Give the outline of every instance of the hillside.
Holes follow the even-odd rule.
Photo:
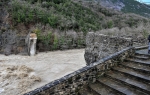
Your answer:
[[[95,2],[101,5],[101,6],[106,7],[106,8],[115,10],[124,12],[125,13],[134,13],[142,16],[149,17],[150,19],[150,6],[147,4],[141,3],[135,0],[82,0],[85,2],[90,2],[88,1],[93,2]]]
[[[37,47],[42,51],[49,50],[65,49],[74,48],[78,48],[85,47],[85,37],[88,32],[93,31],[97,31],[105,29],[110,29],[116,27],[119,29],[122,29],[126,27],[131,28],[135,28],[140,27],[138,26],[142,24],[145,28],[145,26],[149,25],[150,20],[148,18],[137,15],[132,13],[128,14],[126,14],[122,12],[111,9],[106,8],[106,7],[101,5],[101,2],[96,1],[96,2],[91,1],[85,2],[85,0],[51,0],[4,0],[0,1],[0,8],[1,8],[0,12],[2,16],[1,15],[0,22],[0,34],[6,34],[6,37],[4,35],[4,38],[11,37],[11,35],[7,35],[7,34],[11,34],[19,36],[26,36],[29,32],[33,32],[37,34],[38,36],[38,43]],[[143,32],[143,30],[145,34],[148,34],[146,29],[140,28],[143,29],[139,31]],[[118,2],[115,0],[107,0],[109,1]],[[130,3],[126,3],[128,6],[131,6]],[[108,5],[112,5],[109,2]],[[12,30],[12,33],[8,33],[6,32],[11,32]],[[101,1],[105,2],[105,0]],[[121,6],[123,6],[123,2]],[[125,8],[124,11],[126,11]]]
[[[124,17],[121,13],[106,9],[103,7],[102,6],[97,8],[95,11],[91,10],[91,7],[85,7],[89,5],[84,6],[79,3],[68,0],[40,0],[42,1],[36,0],[13,0],[12,5],[12,10],[11,10],[13,22],[18,23],[34,23],[43,22],[41,23],[46,24],[48,23],[52,28],[56,28],[65,31],[63,30],[68,30],[72,29],[77,31],[81,31],[85,32],[93,30],[94,31],[102,29],[110,28],[115,27],[125,27],[118,25],[118,23],[119,19],[124,18],[124,22],[120,21],[123,23],[125,23],[125,26],[130,26],[128,27],[136,26],[136,23],[134,22],[145,21],[145,22],[147,21],[143,18],[133,15],[134,16],[131,15],[127,17]],[[125,12],[129,11],[128,7],[129,9],[130,7],[130,12],[137,10],[136,8],[132,9],[130,3],[135,3],[130,1],[132,1],[133,0],[128,0],[131,2],[129,3],[122,2],[126,4],[126,7],[122,9]],[[141,10],[145,10],[144,13],[146,10],[146,9],[142,9],[138,12],[142,14]],[[112,0],[113,2],[117,2],[116,0]],[[107,19],[108,16],[111,19]],[[115,18],[115,20],[113,19],[111,18]],[[133,18],[138,17],[135,19]]]

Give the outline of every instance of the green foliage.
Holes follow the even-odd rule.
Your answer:
[[[62,35],[59,39],[59,44],[62,45],[65,43],[65,37],[63,36]]]
[[[55,34],[54,36],[50,30],[47,35],[43,35],[39,29],[35,29],[35,30],[32,31],[37,34],[38,41],[42,42],[44,45],[46,49],[47,47],[47,50],[51,48],[49,47],[52,46],[52,48],[50,49],[54,50],[58,49],[59,44],[59,40],[58,38]],[[60,39],[62,42],[63,40],[64,39]]]
[[[40,30],[37,28],[32,31],[35,33],[36,33],[38,39],[41,39],[41,30]]]
[[[12,5],[12,17],[14,22],[19,23],[34,23],[43,22],[41,23],[46,24],[48,23],[51,27],[56,28],[58,28],[62,30],[68,30],[73,29],[77,31],[84,31],[85,33],[90,30],[94,30],[95,31],[100,29],[101,23],[99,22],[101,19],[101,17],[96,13],[95,13],[88,8],[84,7],[77,3],[75,3],[70,0],[24,0],[27,2],[22,2],[18,0],[13,0]]]
[[[53,32],[49,32],[47,35],[41,36],[41,40],[44,44],[44,46],[45,44],[47,48],[51,43],[52,40],[53,42],[52,33]]]
[[[84,44],[83,39],[78,39],[77,42],[78,45],[83,45]]]
[[[58,47],[59,41],[56,35],[54,35],[54,37],[53,48],[55,51]]]
[[[135,21],[132,17],[128,20],[126,20],[126,24],[130,25],[128,26],[131,27],[135,26],[138,21],[136,23],[136,19]]]
[[[48,18],[48,22],[50,26],[55,27],[57,27],[58,19],[56,16],[52,15],[51,14]]]
[[[42,30],[36,29],[32,31],[37,34],[38,41],[42,42],[47,49],[48,49],[50,44],[53,45],[54,43],[54,47],[58,46],[57,45],[57,39],[54,35],[54,38],[53,35],[51,31],[49,31],[47,35],[43,35],[41,31]],[[53,41],[54,41],[55,42],[53,42]]]
[[[27,1],[33,4],[39,2],[39,3],[44,2],[52,2],[56,4],[58,4],[66,2],[68,0],[24,0]]]
[[[107,24],[108,28],[112,28],[113,26],[113,21],[108,21]]]
[[[143,34],[144,38],[147,38],[149,34],[148,31],[144,30],[143,29],[142,36]]]
[[[90,31],[96,31],[102,29],[108,28],[117,27],[121,28],[127,26],[131,26],[129,27],[135,26],[139,23],[136,23],[142,21],[146,24],[147,20],[136,18],[136,19],[132,16],[127,16],[121,15],[109,10],[99,6],[94,5],[90,4],[85,7],[81,4],[80,3],[76,3],[70,0],[13,0],[12,3],[12,11],[11,13],[13,20],[14,23],[25,23],[26,25],[29,23],[38,23],[40,22],[44,24],[49,24],[52,28],[56,28],[65,31],[69,30],[82,31],[85,35]],[[128,11],[129,13],[128,8],[129,7],[131,11],[132,7],[131,5],[136,1],[130,0],[126,0],[130,3],[128,4],[124,1],[121,1],[124,3],[128,5],[129,6],[128,7],[123,9],[126,13]],[[118,0],[113,0],[113,2],[118,2]],[[107,18],[111,18],[111,20],[109,22]],[[140,3],[135,2],[138,4]]]

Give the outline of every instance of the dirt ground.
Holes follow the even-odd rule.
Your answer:
[[[38,55],[30,57],[31,56],[12,55],[8,56],[0,55],[0,95],[20,95],[26,92],[33,90],[46,84],[54,80],[62,77],[86,65],[84,58],[84,49],[74,49],[76,50],[57,51],[45,53],[39,53]]]

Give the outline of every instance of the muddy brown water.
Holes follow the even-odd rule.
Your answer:
[[[84,59],[84,49],[74,49],[76,50],[57,51],[44,53],[39,53],[39,54],[35,56],[30,56],[12,55],[8,56],[0,55],[0,77],[1,75],[0,82],[0,95],[10,95],[8,94],[15,95],[19,95],[20,93],[24,93],[35,89],[40,87],[52,81],[60,78],[81,68],[85,66],[86,64],[85,60]],[[26,68],[22,70],[18,69],[20,68],[22,67]]]

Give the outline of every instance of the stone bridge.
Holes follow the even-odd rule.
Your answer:
[[[150,55],[147,54],[147,50],[146,49],[144,50],[143,48],[147,48],[147,46],[143,47],[136,47],[136,48],[132,46],[132,40],[122,38],[110,37],[110,38],[103,35],[104,37],[101,35],[94,34],[92,33],[93,37],[89,37],[91,38],[89,41],[88,37],[86,43],[91,42],[89,43],[94,45],[87,45],[86,52],[90,51],[93,55],[93,49],[90,48],[98,47],[97,48],[101,46],[102,43],[104,47],[106,42],[108,46],[110,45],[113,50],[115,49],[116,51],[107,52],[105,57],[103,56],[99,56],[99,55],[102,51],[98,50],[96,55],[94,56],[97,58],[102,58],[93,61],[93,59],[89,57],[89,59],[85,60],[90,63],[86,66],[78,70],[59,79],[51,82],[43,86],[25,94],[23,95],[110,95],[108,94],[115,95],[132,95],[130,94],[137,95],[149,95],[150,91],[150,61]],[[95,44],[93,44],[92,41],[95,43],[94,39],[101,38],[101,40]],[[108,43],[107,39],[113,39]],[[116,45],[119,41],[120,45]],[[126,42],[124,46],[122,42]],[[112,47],[115,43],[116,47]],[[111,47],[106,47],[104,48],[107,49]],[[117,39],[115,42],[112,40]],[[89,53],[87,53],[90,57]],[[103,38],[107,38],[105,39],[102,39]],[[91,51],[88,50],[92,50],[92,53]]]

